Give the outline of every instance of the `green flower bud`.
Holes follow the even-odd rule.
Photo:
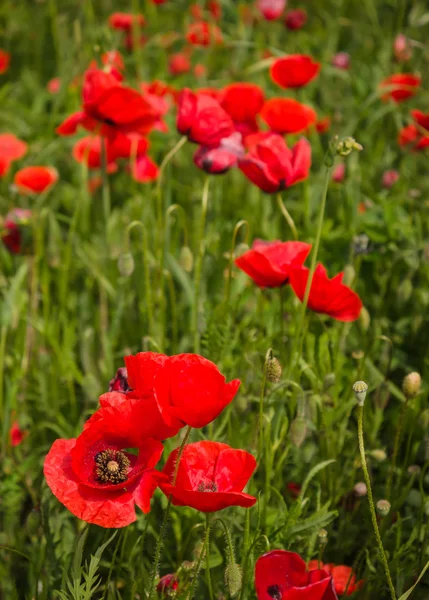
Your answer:
[[[128,253],[121,253],[118,259],[118,268],[119,272],[123,277],[127,277],[131,276],[134,271],[134,266],[135,266],[133,257],[131,253],[127,252]]]
[[[300,417],[298,416],[292,421],[289,432],[289,437],[293,445],[299,448],[306,439],[307,431],[307,426],[306,421],[304,417]]]
[[[323,391],[325,392],[335,385],[336,378],[335,373],[330,373],[325,376],[323,384]]]
[[[282,368],[277,358],[273,357],[267,361],[266,368],[266,376],[268,380],[273,383],[279,383],[282,373]]]
[[[191,249],[187,246],[183,246],[181,249],[179,259],[179,263],[185,271],[185,272],[189,273],[191,272],[193,268],[194,258]]]
[[[388,515],[390,511],[391,507],[391,505],[389,501],[384,499],[382,499],[377,502],[376,507],[377,511],[379,515],[384,517]]]
[[[368,389],[368,385],[363,381],[356,381],[353,386],[353,390],[355,393],[356,399],[358,403],[359,406],[363,406],[365,401],[366,395]]]
[[[416,372],[412,372],[405,377],[403,381],[403,386],[402,386],[404,394],[408,398],[412,398],[416,396],[420,392],[421,384],[421,378],[420,374]]]
[[[240,591],[242,586],[242,573],[241,569],[239,565],[235,563],[231,563],[226,567],[225,574],[225,582],[231,597],[235,597]]]

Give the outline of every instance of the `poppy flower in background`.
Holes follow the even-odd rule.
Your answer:
[[[11,57],[9,53],[1,49],[0,50],[0,74],[4,74],[8,70],[10,62]]]
[[[223,37],[221,31],[215,24],[204,21],[197,21],[199,22],[192,23],[187,27],[186,38],[187,42],[193,45],[206,47],[212,44],[223,44]]]
[[[170,597],[172,591],[178,593],[179,585],[178,578],[176,574],[168,574],[161,577],[157,585],[157,591],[162,597]]]
[[[356,581],[356,577],[351,567],[343,565],[336,565],[332,563],[326,564],[320,563],[320,568],[332,575],[335,590],[338,595],[343,595],[347,588],[347,596],[351,595],[363,585],[363,581]],[[308,563],[308,570],[318,569],[318,560],[313,560]]]
[[[153,469],[161,457],[163,449],[162,443],[148,436],[153,428],[151,424],[144,420],[138,401],[125,402],[107,405],[99,409],[87,422],[83,431],[77,439],[59,439],[55,441],[45,459],[44,472],[47,483],[53,493],[74,515],[83,520],[103,527],[114,528],[124,527],[136,520],[135,505],[146,513],[150,511],[150,501],[159,481],[159,473]],[[139,450],[137,455],[127,452],[131,448]],[[123,394],[109,394],[125,398]]]
[[[48,82],[47,87],[48,92],[54,95],[59,93],[61,88],[61,79],[58,77],[54,78],[53,78]]]
[[[125,367],[122,367],[117,369],[115,376],[110,380],[109,385],[109,392],[115,392],[126,393],[132,391],[129,385],[128,381],[127,370]]]
[[[261,556],[257,561],[255,567],[255,583],[257,599],[259,600],[338,600],[333,584],[332,575],[321,569],[307,571],[306,565],[303,559],[296,553],[283,550],[274,550]]]
[[[106,72],[111,72],[115,76],[118,81],[122,81],[123,77],[122,72],[125,68],[124,61],[121,54],[116,50],[112,50],[102,54],[101,60]],[[95,66],[96,69],[96,63]]]
[[[321,264],[318,264],[314,273],[312,281],[307,305],[309,309],[319,313],[326,314],[339,321],[348,322],[355,321],[359,317],[362,307],[362,303],[358,295],[346,285],[342,283],[343,275],[342,271],[330,280],[325,269]],[[290,284],[293,290],[299,299],[303,301],[310,270],[304,267],[292,269],[290,273]]]
[[[348,70],[350,67],[350,55],[346,52],[340,52],[336,54],[335,54],[332,59],[332,65],[337,68],[343,70]]]
[[[22,442],[28,434],[28,432],[22,430],[19,425],[17,421],[15,421],[10,428],[9,433],[10,442],[12,447],[15,447],[21,444]]]
[[[413,151],[421,151],[429,146],[429,131],[428,135],[424,135],[421,128],[420,130],[416,125],[412,124],[401,129],[398,135],[398,144],[401,146],[405,146],[409,147]]]
[[[172,483],[177,462],[178,448],[171,453],[162,471],[166,479],[161,479],[159,487],[168,498],[171,494],[173,506],[188,506],[205,513],[218,511],[231,506],[252,507],[256,502],[256,498],[247,494],[242,491],[249,480],[256,467],[256,460],[251,454],[243,450],[236,450],[225,444],[208,441],[202,441],[186,445],[181,456],[176,479],[174,486]]]
[[[25,194],[36,194],[46,192],[55,184],[59,177],[58,172],[55,168],[42,166],[28,166],[16,172],[13,181],[20,193]]]
[[[381,99],[385,101],[392,100],[398,103],[406,100],[416,94],[421,82],[421,77],[413,74],[402,73],[404,74],[394,74],[384,79],[379,85],[381,92],[382,92]]]
[[[178,104],[177,123],[177,128],[180,133],[187,136],[190,141],[201,145],[214,147],[219,145],[222,139],[230,136],[235,131],[233,122],[231,118],[214,98],[212,98],[204,93],[195,93],[190,90],[185,88],[179,96]]]
[[[298,54],[280,58],[274,61],[270,69],[270,74],[272,81],[284,89],[291,88],[299,88],[306,85],[318,75],[321,67],[320,63],[314,61],[311,56]]]
[[[158,178],[159,174],[159,168],[156,164],[148,155],[142,155],[138,156],[132,166],[131,172],[134,180],[140,183],[148,183],[154,181]]]
[[[114,172],[117,168],[115,161],[116,156],[109,146],[101,136],[86,136],[75,142],[72,152],[73,158],[79,163],[87,165],[89,169],[97,169],[102,167],[102,142],[104,142],[106,146],[107,166],[108,172]]]
[[[282,14],[285,9],[287,4],[286,0],[257,0],[256,5],[257,9],[264,18],[269,21],[278,19]]]
[[[206,77],[207,73],[207,69],[205,65],[201,63],[197,63],[194,68],[194,73],[195,77],[199,79],[202,78]]]
[[[134,14],[122,12],[116,12],[111,15],[110,16],[108,21],[111,28],[128,32],[132,30],[135,22],[139,27],[143,27],[145,23],[145,17],[141,14]]]
[[[244,82],[240,83],[234,83],[224,87],[219,96],[219,103],[230,116],[233,119],[236,130],[240,132],[244,137],[250,133],[258,132],[258,126],[256,121],[256,117],[262,109],[265,100],[263,91],[261,87],[251,83]]]
[[[403,34],[398,34],[395,38],[393,46],[394,54],[396,62],[405,62],[409,61],[412,57],[412,49],[410,44],[410,40]]]
[[[307,178],[311,164],[311,147],[307,139],[301,138],[290,150],[282,137],[276,134],[271,134],[250,147],[249,153],[244,158],[239,160],[239,167],[249,180],[267,193],[274,193],[285,189]]]
[[[10,253],[19,254],[25,250],[25,233],[29,228],[32,212],[28,209],[14,208],[6,216],[3,223],[1,225],[1,239],[4,244]]]
[[[302,9],[294,9],[296,10],[291,10],[287,12],[285,20],[285,24],[288,29],[292,31],[301,29],[305,25],[307,21],[307,12]]]
[[[258,239],[254,241],[251,249],[247,251],[235,260],[236,266],[252,278],[256,285],[263,287],[279,287],[288,283],[290,271],[294,266],[302,266],[311,250],[311,245],[306,243],[292,241],[284,242],[278,241],[268,242]]]
[[[305,130],[311,125],[315,123],[317,118],[315,111],[310,107],[295,100],[290,98],[274,98],[267,101],[264,105],[260,113],[261,118],[265,121],[271,130],[280,134],[286,134],[299,133]]]
[[[239,158],[243,157],[245,153],[242,141],[242,137],[239,132],[235,132],[230,137],[222,139],[219,146],[214,148],[202,146],[198,149],[194,155],[194,161],[195,165],[208,173],[215,175],[224,173],[237,164]]]
[[[217,20],[218,21],[221,19],[222,15],[222,7],[220,2],[216,0],[209,0],[207,4],[207,7],[209,12],[213,19]]]
[[[331,124],[331,119],[328,115],[316,121],[315,126],[317,132],[321,134],[326,132],[329,131]]]
[[[400,176],[397,170],[388,170],[383,173],[382,180],[382,185],[385,189],[389,189],[398,181]]]
[[[429,113],[423,113],[422,111],[418,110],[411,110],[411,113],[412,117],[416,124],[423,128],[427,130],[429,135]]]
[[[203,427],[213,421],[234,398],[241,382],[237,379],[227,383],[215,364],[199,355],[193,354],[181,354],[169,357],[165,355],[151,352],[143,352],[133,356],[125,357],[129,383],[134,391],[131,395],[135,397],[154,397],[163,419],[168,426],[177,430],[185,425],[197,428]]]
[[[169,71],[172,75],[178,75],[189,72],[191,68],[191,63],[189,57],[184,53],[177,53],[170,56],[168,65]]]
[[[332,173],[332,181],[336,182],[337,183],[341,183],[344,181],[346,172],[346,167],[345,163],[341,162],[336,165],[335,166]]]
[[[22,158],[26,153],[28,149],[28,145],[24,142],[20,140],[12,133],[2,133],[0,136],[0,177],[6,175],[13,161]]]

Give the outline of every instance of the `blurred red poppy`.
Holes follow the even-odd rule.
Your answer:
[[[161,577],[157,585],[157,592],[162,596],[160,598],[171,597],[172,592],[177,594],[179,589],[179,585],[178,578],[176,574],[168,574]]]
[[[270,69],[271,79],[278,85],[283,88],[299,88],[305,86],[316,77],[319,73],[321,65],[313,60],[311,56],[306,55],[296,54],[277,59],[273,63]]]
[[[326,564],[320,563],[320,568],[332,575],[335,590],[338,595],[343,595],[347,588],[347,596],[349,596],[362,587],[364,581],[356,581],[356,577],[351,567],[343,565],[338,566],[332,563]],[[318,560],[309,561],[308,568],[309,570],[318,569]]]
[[[306,24],[307,20],[307,12],[303,9],[296,9],[288,11],[286,15],[285,22],[286,27],[290,30],[298,30],[302,28]]]
[[[262,119],[267,123],[271,130],[277,133],[284,134],[298,133],[303,131],[316,122],[317,117],[315,112],[312,108],[293,99],[289,98],[275,98],[267,101],[264,105],[260,114]]]
[[[222,139],[219,145],[214,148],[201,145],[194,155],[194,162],[196,166],[209,173],[215,175],[224,173],[237,164],[239,158],[244,157],[244,148],[242,142],[242,137],[239,132],[235,132],[227,138]]]
[[[8,70],[10,62],[11,57],[9,53],[1,49],[0,50],[0,74],[4,74]]]
[[[400,176],[397,170],[391,169],[393,170],[387,170],[383,173],[382,180],[382,186],[387,189],[390,189],[398,180]]]
[[[382,92],[381,99],[385,101],[390,100],[390,99],[398,103],[406,100],[415,95],[421,83],[421,79],[418,75],[402,73],[404,74],[394,74],[384,79],[379,85],[381,92]]]
[[[30,228],[31,216],[32,215],[31,210],[16,208],[10,211],[6,216],[3,223],[0,224],[1,240],[9,251],[14,254],[21,254],[25,248],[25,233]]]
[[[45,459],[44,472],[46,480],[52,492],[74,515],[83,520],[103,527],[114,528],[125,527],[136,520],[135,504],[145,513],[150,512],[150,501],[159,480],[159,473],[154,470],[163,450],[162,443],[145,435],[152,427],[142,419],[142,412],[136,413],[137,401],[102,407],[88,420],[82,433],[77,439],[59,439],[55,441]],[[129,453],[128,449],[138,449],[138,455]],[[117,394],[123,399],[123,394]]]
[[[397,62],[405,62],[409,61],[412,57],[412,50],[409,39],[403,34],[398,34],[395,38],[394,42],[393,47],[395,58]]]
[[[190,141],[201,145],[214,147],[220,144],[221,140],[230,136],[234,131],[234,125],[231,118],[214,98],[212,98],[204,93],[195,93],[188,89],[184,89],[180,94],[178,102],[177,128],[180,133],[187,136]]]
[[[285,9],[287,4],[286,0],[257,0],[256,5],[257,8],[263,17],[267,20],[275,20],[279,18],[282,14]]]
[[[226,112],[230,115],[234,122],[235,128],[244,136],[259,130],[256,119],[264,104],[264,93],[261,87],[251,83],[243,82],[241,83],[234,83],[227,86],[221,91],[219,98],[219,102]]]
[[[79,163],[87,165],[89,169],[97,169],[102,167],[102,140],[106,146],[107,168],[109,172],[116,170],[115,160],[116,156],[102,136],[86,136],[76,142],[72,151],[73,158]]]
[[[189,6],[189,11],[193,19],[198,20],[202,20],[204,15],[204,13],[202,7],[198,4],[193,4]]]
[[[178,449],[174,450],[170,455],[164,467],[163,472],[165,479],[160,481],[160,488],[167,497],[171,495],[173,506],[188,506],[205,513],[218,511],[231,506],[252,507],[256,502],[256,498],[242,492],[256,467],[256,460],[251,454],[243,450],[236,450],[225,444],[208,441],[203,441],[186,445],[181,456],[175,484],[172,484],[177,461]]]
[[[340,273],[330,280],[325,269],[320,263],[314,273],[308,300],[308,308],[319,313],[326,314],[339,321],[349,322],[358,319],[362,308],[362,303],[358,295],[347,286],[342,283],[343,273]],[[303,301],[310,270],[304,267],[292,269],[290,273],[290,285],[299,299]]]
[[[111,28],[122,30],[126,32],[131,31],[135,22],[139,27],[144,26],[145,22],[145,17],[141,14],[134,14],[122,12],[115,12],[110,16],[108,21]]]
[[[290,241],[286,242],[277,241],[269,242],[257,239],[254,242],[251,249],[247,251],[235,260],[236,266],[252,278],[256,285],[263,287],[279,287],[288,283],[290,271],[294,265],[299,266],[303,265],[311,249],[311,245],[306,243]]]
[[[191,68],[191,63],[187,54],[183,53],[177,53],[170,56],[168,68],[170,73],[174,75],[179,75],[188,72]]]
[[[341,162],[336,165],[335,166],[332,172],[332,181],[333,181],[337,183],[341,183],[344,181],[346,172],[346,166],[344,162]]]
[[[257,599],[259,600],[337,600],[337,596],[333,585],[332,576],[324,570],[307,570],[304,560],[296,553],[283,550],[274,550],[263,555],[257,560],[255,568],[255,583]]]
[[[134,180],[140,183],[148,183],[154,181],[158,178],[159,174],[159,167],[152,160],[149,156],[145,154],[138,156],[132,166],[131,172]]]
[[[413,151],[421,151],[429,146],[429,131],[428,135],[424,135],[423,130],[418,128],[416,125],[412,124],[401,129],[398,136],[398,144],[401,146],[407,146]]]
[[[315,126],[317,132],[320,133],[325,133],[330,130],[331,123],[331,119],[328,115],[316,121]]]
[[[117,50],[112,50],[102,54],[101,59],[102,62],[105,67],[104,71],[112,73],[118,81],[122,81],[123,77],[121,72],[124,70],[125,66],[122,56]],[[95,66],[96,69],[96,63]]]
[[[271,134],[250,147],[249,153],[243,158],[239,160],[239,167],[249,180],[267,193],[275,193],[287,188],[307,178],[311,164],[311,147],[307,139],[302,138],[294,145],[292,149],[288,148],[283,138],[276,134]]]
[[[24,142],[18,139],[14,134],[8,133],[2,133],[0,136],[0,177],[6,175],[13,161],[22,158],[26,153],[28,149],[28,145]]]
[[[47,85],[47,90],[52,94],[58,94],[61,88],[61,78],[57,77],[50,80],[49,81]]]
[[[59,177],[58,172],[55,168],[42,166],[28,166],[16,172],[14,178],[14,184],[22,194],[33,194],[42,193],[50,189],[55,184]]]
[[[423,113],[422,111],[418,110],[411,110],[411,114],[414,121],[421,127],[427,130],[429,135],[429,113]]]
[[[110,380],[109,385],[109,392],[115,392],[126,393],[132,391],[129,385],[128,380],[127,369],[124,367],[122,367],[117,369],[115,376]]]
[[[221,44],[223,40],[222,34],[219,28],[215,24],[204,21],[198,21],[189,25],[186,34],[186,39],[188,43],[198,46],[208,46],[212,44]]]
[[[14,447],[19,446],[28,434],[28,432],[21,429],[18,422],[16,421],[15,421],[10,428],[9,433],[10,442],[13,448]]]
[[[346,70],[350,69],[350,55],[346,52],[340,52],[336,54],[335,54],[332,59],[332,65],[339,69]]]
[[[207,73],[207,69],[204,64],[200,63],[197,63],[194,67],[194,74],[197,79],[203,78],[206,77]]]
[[[209,0],[207,4],[207,7],[209,12],[213,19],[218,20],[220,20],[222,16],[222,7],[220,2],[216,0]]]

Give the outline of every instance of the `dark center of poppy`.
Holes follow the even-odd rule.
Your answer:
[[[128,471],[131,463],[127,456],[122,452],[118,450],[108,449],[98,453],[95,457],[95,475],[97,480],[102,483],[118,484],[127,480]]]
[[[267,592],[269,596],[276,600],[281,600],[282,597],[280,589],[278,585],[272,585],[274,586],[270,586],[267,588]]]
[[[115,121],[109,118],[104,118],[103,121],[106,124],[111,126],[115,126],[116,125]]]
[[[201,482],[198,486],[197,491],[202,492],[216,492],[218,491],[218,487],[216,483],[215,482],[211,482],[207,483]]]

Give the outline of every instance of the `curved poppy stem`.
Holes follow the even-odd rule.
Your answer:
[[[367,489],[367,494],[370,510],[373,528],[377,543],[380,556],[384,569],[392,600],[396,600],[396,595],[391,576],[379,529],[378,525],[376,512],[372,492],[371,483],[367,466],[365,452],[363,429],[363,415],[364,405],[358,405],[358,441],[362,468]]]
[[[210,569],[210,530],[211,526],[210,519],[210,514],[206,513],[206,530],[205,543],[206,565],[206,578],[209,594],[209,600],[214,600],[211,578]]]
[[[282,194],[278,194],[277,197],[277,203],[284,217],[292,231],[293,236],[296,241],[298,239],[298,235],[297,230],[295,226],[295,224],[291,216],[283,202],[281,195]]]
[[[163,544],[168,522],[170,512],[172,503],[172,497],[170,494],[166,509],[164,513],[163,519],[155,550],[154,562],[149,585],[149,590],[147,600],[151,600],[153,599],[156,587],[156,583]],[[178,473],[179,465],[184,448],[189,438],[191,431],[191,426],[188,426],[178,452],[172,483],[173,487],[175,485]]]
[[[201,286],[202,265],[205,251],[205,242],[204,237],[206,220],[208,205],[208,201],[210,177],[208,176],[205,181],[203,188],[202,199],[200,225],[198,245],[198,250],[195,267],[194,292],[194,303],[192,315],[192,325],[191,329],[194,337],[194,352],[198,354],[200,350],[200,337],[198,325],[200,292]]]

